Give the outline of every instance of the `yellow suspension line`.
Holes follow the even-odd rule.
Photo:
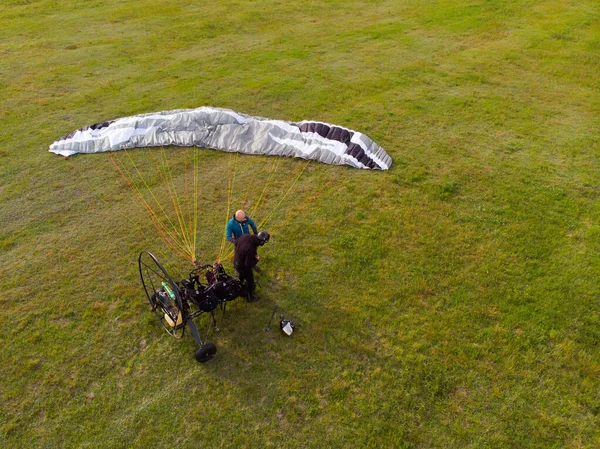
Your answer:
[[[192,256],[195,257],[195,243],[193,240],[193,224],[192,217],[191,213],[192,203],[189,191],[189,186],[187,168],[187,157],[184,157],[184,175],[185,195],[183,199],[185,203],[186,207],[181,207],[182,218],[186,232],[187,238]],[[178,200],[182,197],[178,195]],[[185,212],[187,211],[187,217]]]
[[[267,181],[264,186],[260,196],[256,203],[253,206],[251,212],[251,217],[254,216],[254,212],[257,210],[260,203],[266,190],[269,185],[272,178],[276,170],[277,166],[276,167],[277,162],[281,163],[280,159],[274,161],[271,170],[271,172]]]
[[[187,212],[187,216],[185,217],[185,221],[189,224],[190,236],[191,249],[194,250],[193,231],[192,208],[193,207],[192,198],[190,194],[188,170],[188,158],[184,156],[183,160],[184,164],[184,180],[185,192],[184,201],[186,206],[185,211]]]
[[[113,163],[123,178],[127,183],[131,189],[137,196],[149,214],[152,221],[164,242],[173,250],[187,259],[187,257],[184,250],[185,248],[178,244],[177,240],[169,231],[165,224],[161,222],[156,213],[145,199],[136,184],[132,182],[122,168],[118,164],[112,154],[110,156]]]
[[[288,195],[297,182],[300,178],[310,163],[311,161],[309,159],[292,183],[284,195],[277,204],[271,211],[262,221],[258,226],[261,229],[268,220],[278,208]],[[222,260],[228,260],[232,256],[234,251],[230,250],[225,256]]]
[[[181,240],[181,246],[183,246],[188,254],[190,253],[190,246],[186,237],[186,233],[182,225],[182,221],[181,212],[178,208],[178,203],[175,198],[177,194],[174,184],[171,187],[165,173],[168,169],[168,162],[163,163],[166,165],[161,166],[157,159],[150,153],[155,165],[161,176],[162,181],[165,186],[173,204],[179,227],[181,234],[177,233],[177,227],[171,222],[174,230]],[[160,148],[164,153],[164,148]],[[188,258],[193,259],[193,255]],[[166,161],[166,154],[165,156],[165,161]]]
[[[196,257],[197,231],[198,233],[198,176],[197,172],[198,166],[198,147],[194,147],[193,173],[193,178],[194,186],[193,184],[194,195],[193,218],[193,245],[194,257]]]
[[[134,168],[135,168],[137,174],[146,188],[152,198],[162,213],[166,220],[173,229],[174,233],[179,237],[179,240],[181,240],[177,232],[177,227],[174,225],[169,216],[163,208],[161,203],[156,197],[148,185],[145,179],[139,170],[129,154],[126,150],[124,150]],[[149,153],[156,163],[154,157],[149,150]]]
[[[297,182],[300,178],[310,163],[312,161],[310,160],[309,159],[302,169],[299,174],[295,179],[292,184],[288,189],[285,194],[271,211],[263,220],[259,226],[261,229],[264,225],[273,214],[278,208],[288,195]]]
[[[228,196],[227,211],[226,220],[226,225],[229,220],[231,201],[233,186],[237,164],[237,159],[238,153],[235,153],[235,158],[231,157],[230,160],[230,170],[228,184]],[[226,235],[224,232],[222,239],[221,246],[218,257],[219,262],[224,251],[226,239]],[[233,164],[231,161],[233,159]]]
[[[166,180],[167,188],[169,192],[175,211],[182,235],[183,240],[188,250],[191,251],[191,245],[189,239],[190,234],[185,225],[185,220],[179,197],[171,172],[167,157],[163,147],[161,147],[161,151],[166,170],[165,171],[168,177]],[[194,255],[192,253],[191,258],[193,259]]]
[[[181,229],[181,223],[179,215],[176,207],[174,207],[175,213],[178,220],[178,224],[180,225],[179,230],[182,232],[178,232],[177,227],[169,218],[169,223],[170,223],[174,231],[179,238],[181,247],[183,247],[187,253],[189,251],[187,243],[185,239],[185,235]],[[164,169],[152,153],[153,152],[149,152],[150,155],[161,177],[163,185],[166,187],[170,198],[171,198],[173,202],[173,194],[164,173]],[[163,208],[164,213],[168,217],[167,213]],[[162,210],[162,204],[161,207]]]
[[[125,218],[136,230],[147,242],[151,242],[149,238],[149,233],[141,225],[133,220],[129,214],[123,213],[121,209],[117,208],[117,209],[107,201],[99,195],[97,191],[91,185],[88,179],[85,177],[86,184],[97,200],[101,201],[108,208],[114,211],[116,210],[120,218]],[[165,254],[157,248],[157,250],[163,255]]]
[[[148,212],[151,219],[159,234],[165,243],[173,250],[187,259],[188,258],[185,253],[185,249],[178,241],[169,231],[164,224],[156,214],[152,208],[143,197],[139,191],[136,186],[131,186],[133,191],[137,194],[140,200]]]
[[[188,168],[190,164],[186,156],[184,160],[185,180],[186,193],[185,202],[187,206],[187,215],[186,220],[188,224],[190,235],[189,237],[191,246],[191,250],[195,258],[196,254],[196,229],[195,227],[196,223],[194,217],[196,203],[195,196],[196,192],[195,167],[193,156],[192,159],[191,168]],[[191,175],[192,177],[190,181],[188,170],[192,171]]]
[[[244,199],[241,201],[241,205],[242,205],[241,209],[247,210],[248,203],[251,192],[252,186],[253,186],[254,176],[251,176],[248,182],[245,183],[246,186],[245,193],[243,196]],[[254,173],[254,170],[248,169],[247,172],[250,173]]]
[[[150,216],[158,230],[163,236],[166,243],[179,254],[184,253],[188,253],[184,243],[179,235],[176,228],[162,207],[162,205],[154,195],[129,154],[126,152],[132,164],[135,168],[139,177],[154,200],[159,207],[175,233],[173,234],[152,207],[145,199],[138,186],[132,182],[131,184],[149,213]],[[184,255],[187,260],[189,258]]]
[[[135,183],[131,182],[125,173],[121,171],[124,177],[129,183],[131,188],[138,196],[144,206],[147,210],[155,226],[161,235],[165,243],[180,254],[182,249],[185,253],[185,247],[179,243],[179,239],[169,231],[168,227],[164,224],[158,215],[145,199],[139,188]]]

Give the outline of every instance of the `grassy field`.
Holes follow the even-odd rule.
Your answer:
[[[4,448],[596,448],[600,447],[600,41],[600,6],[596,0],[349,1],[283,2],[273,0],[200,2],[178,0],[96,1],[4,0],[0,6],[0,370],[0,446]],[[286,158],[278,162],[271,189],[253,215],[257,222],[276,211],[265,227],[274,234],[262,254],[258,304],[232,303],[213,338],[219,349],[216,358],[203,366],[195,362],[193,338],[174,340],[161,329],[144,296],[136,266],[139,251],[150,249],[178,273],[190,267],[166,250],[144,210],[105,155],[62,158],[48,153],[48,146],[60,136],[89,124],[133,114],[205,105],[230,108],[244,113],[283,120],[317,119],[362,131],[385,148],[395,161],[391,171],[374,172],[310,163],[287,198],[281,195],[306,162]],[[209,262],[217,256],[227,215],[228,184],[233,158],[224,152],[200,151],[199,258]],[[231,206],[252,207],[273,166],[273,158],[239,156]],[[292,338],[264,330],[275,303],[298,327]],[[172,167],[181,167],[193,149],[170,150]],[[142,164],[148,150],[129,153]]]

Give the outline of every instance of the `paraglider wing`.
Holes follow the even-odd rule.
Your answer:
[[[194,146],[239,153],[297,157],[338,165],[346,164],[358,168],[387,170],[391,167],[392,159],[381,147],[364,134],[336,125],[312,121],[296,123],[251,116],[223,108],[202,107],[195,109],[184,109],[158,112],[127,117],[88,126],[67,135],[50,145],[50,151],[63,156],[70,156],[77,153],[94,153],[134,148],[161,146]]]

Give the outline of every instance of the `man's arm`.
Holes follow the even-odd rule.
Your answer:
[[[248,224],[252,229],[254,234],[258,234],[257,228],[255,223],[251,218],[247,217]]]
[[[231,222],[228,222],[226,229],[226,237],[230,242],[235,243],[235,239],[233,236],[232,231]]]

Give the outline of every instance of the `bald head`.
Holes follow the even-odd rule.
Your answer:
[[[235,219],[239,222],[243,222],[246,217],[246,215],[244,211],[242,210],[238,210],[235,214]]]

